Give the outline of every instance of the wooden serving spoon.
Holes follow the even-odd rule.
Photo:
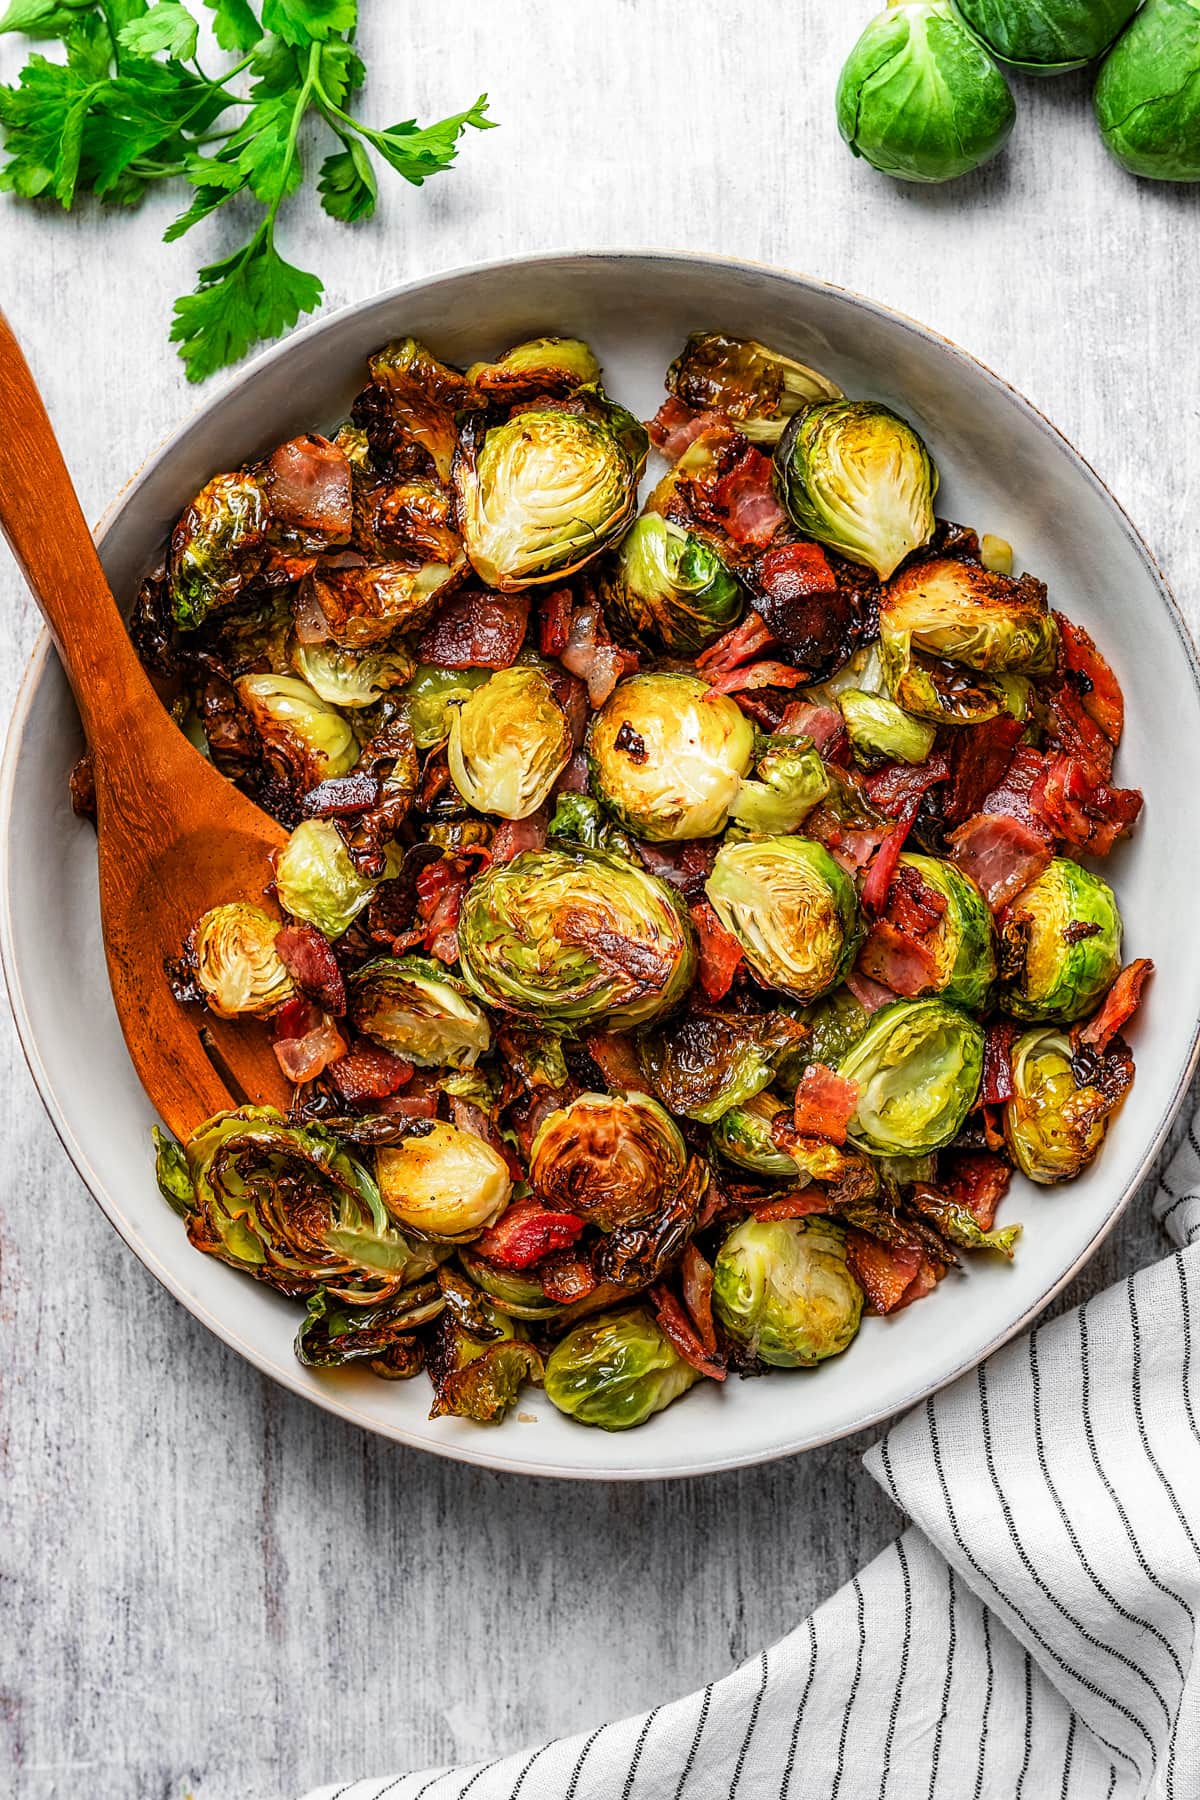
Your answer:
[[[107,581],[39,392],[9,325],[0,312],[0,525],[44,616],[74,691],[93,761],[97,804],[100,899],[106,956],[115,1006],[133,1064],[152,1102],[170,1130],[183,1138],[209,1115],[246,1101],[288,1107],[290,1092],[263,1025],[250,1020],[197,1019],[175,1001],[163,965],[178,958],[188,930],[209,907],[241,899],[278,913],[265,890],[272,878],[271,856],[287,839],[281,827],[235,788],[195,749],[166,712],[134,650]]]

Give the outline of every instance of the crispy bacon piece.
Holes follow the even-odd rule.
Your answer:
[[[959,1152],[939,1163],[939,1188],[965,1206],[982,1230],[990,1230],[1000,1201],[1008,1190],[1013,1172],[1012,1167],[1002,1156],[988,1151]]]
[[[849,1269],[863,1290],[872,1312],[885,1315],[895,1310],[916,1278],[924,1260],[922,1251],[914,1246],[885,1246],[879,1240],[851,1227],[846,1232],[846,1258]]]
[[[528,594],[499,594],[470,588],[441,601],[431,621],[418,636],[416,647],[420,661],[445,668],[479,667],[497,670],[513,666],[524,642],[530,609]]]
[[[826,760],[837,760],[839,752],[849,744],[841,713],[835,708],[797,699],[789,704],[780,722],[778,734],[786,736],[809,736],[819,754]]]
[[[348,542],[352,528],[352,493],[351,466],[344,452],[322,436],[310,435],[294,438],[276,448],[263,467],[263,484],[274,519],[287,530],[315,534],[329,544]]]
[[[950,776],[943,802],[943,816],[948,827],[959,825],[981,809],[986,798],[1005,778],[1024,729],[1022,721],[1006,717],[998,717],[974,726],[961,726],[951,733],[949,754]]]
[[[559,658],[567,645],[574,598],[570,588],[565,587],[553,589],[540,595],[537,603],[538,641],[540,654],[547,658]]]
[[[743,952],[737,939],[723,927],[710,904],[704,899],[690,905],[689,911],[697,934],[699,955],[698,962],[698,976],[703,992],[710,1001],[719,1001],[726,996],[743,961]]]
[[[380,1048],[359,1043],[345,1056],[330,1065],[330,1079],[345,1102],[353,1106],[368,1100],[378,1100],[394,1094],[412,1079],[413,1068],[410,1063]]]
[[[712,412],[695,413],[673,396],[669,396],[660,407],[654,418],[647,423],[647,429],[653,445],[672,462],[676,461],[696,438],[715,426],[728,426],[728,421],[723,414]]]
[[[843,665],[861,640],[865,623],[861,597],[853,587],[841,586],[825,552],[813,543],[785,543],[768,548],[753,564],[747,574],[757,610],[778,641],[785,646],[788,660],[818,678]]]
[[[900,763],[889,764],[866,777],[863,786],[872,805],[892,818],[900,819],[909,808],[914,797],[919,801],[927,791],[948,780],[950,773],[949,762],[944,754],[937,753],[916,767]]]
[[[889,988],[865,975],[859,970],[851,970],[845,977],[845,984],[855,998],[868,1014],[872,1014],[884,1005],[891,1003],[897,997]]]
[[[927,1255],[923,1255],[916,1273],[897,1304],[897,1310],[907,1307],[932,1292],[946,1272],[946,1265],[937,1262]]]
[[[650,1291],[659,1325],[680,1356],[701,1374],[717,1381],[725,1381],[727,1368],[716,1352],[707,1349],[696,1331],[678,1299],[660,1283],[654,1286]]]
[[[696,657],[696,669],[709,677],[721,675],[744,664],[775,644],[775,639],[759,614],[751,609],[739,623],[726,631]]]
[[[823,1187],[812,1185],[806,1188],[777,1200],[758,1202],[752,1208],[753,1217],[760,1222],[795,1219],[826,1213],[830,1210],[830,1196]]]
[[[1079,1043],[1102,1053],[1106,1051],[1111,1041],[1137,1010],[1145,983],[1155,969],[1151,959],[1140,958],[1121,970],[1098,1012],[1079,1031]]]
[[[1011,1021],[997,1020],[988,1025],[985,1035],[983,1067],[977,1103],[982,1106],[998,1106],[1013,1098],[1014,1092],[1011,1057],[1012,1047],[1019,1032],[1018,1026]]]
[[[603,1031],[593,1033],[584,1040],[584,1048],[600,1070],[609,1087],[614,1090],[639,1091],[645,1088],[646,1079],[642,1071],[633,1040],[627,1034]]]
[[[712,692],[731,694],[772,687],[789,688],[807,684],[812,678],[808,671],[777,661],[762,661],[721,674],[711,681]]]
[[[584,1221],[575,1214],[548,1210],[531,1197],[511,1204],[498,1221],[476,1240],[474,1247],[479,1255],[503,1268],[524,1269],[532,1266],[553,1252],[569,1249],[583,1230]]]
[[[705,1350],[711,1354],[716,1351],[717,1344],[712,1304],[713,1268],[692,1241],[685,1246],[680,1263],[681,1290],[684,1304]]]
[[[896,824],[879,845],[862,887],[861,897],[864,908],[871,913],[879,913],[884,910],[904,845],[922,802],[923,794],[913,793],[898,816]]]
[[[761,546],[769,543],[781,526],[787,524],[787,516],[775,496],[771,458],[748,444],[731,469],[721,476],[713,490],[713,499],[717,507],[725,516],[725,528],[735,544]]]
[[[458,960],[457,926],[463,895],[475,870],[467,857],[443,857],[439,862],[426,864],[416,876],[417,912],[425,927],[424,941],[427,949],[440,961],[451,964]]]
[[[561,1304],[572,1304],[587,1298],[594,1293],[598,1285],[596,1277],[589,1263],[579,1259],[564,1257],[545,1262],[539,1270],[539,1276],[546,1298]]]
[[[937,964],[932,952],[919,938],[908,934],[884,917],[873,924],[859,954],[858,967],[867,977],[891,990],[891,994],[912,998],[933,989],[937,981]]]
[[[570,620],[567,642],[561,654],[562,667],[586,684],[589,702],[593,708],[599,709],[609,697],[620,678],[638,668],[638,658],[634,652],[622,649],[612,643],[601,608],[592,600],[575,608]]]
[[[957,828],[948,839],[952,861],[979,886],[993,912],[999,911],[1041,873],[1052,859],[1052,848],[1045,836],[1012,817],[981,812]]]
[[[295,999],[287,1003],[276,1016],[273,1049],[280,1066],[287,1079],[298,1085],[315,1080],[329,1066],[347,1053],[347,1045],[333,1019],[306,999]]]
[[[549,822],[549,809],[544,806],[523,820],[503,820],[497,827],[490,849],[492,864],[505,864],[523,852],[541,850],[545,845]]]
[[[899,930],[915,937],[925,936],[935,928],[946,912],[948,902],[942,893],[928,884],[915,867],[905,866],[898,870],[891,886],[887,916]]]
[[[1113,788],[1093,779],[1084,763],[1072,755],[1057,754],[1049,760],[1031,790],[1031,809],[1069,848],[1103,857],[1129,831],[1142,809],[1143,797],[1140,791]]]
[[[825,1064],[814,1063],[807,1065],[796,1092],[794,1106],[794,1124],[797,1135],[824,1139],[839,1145],[845,1142],[847,1129],[856,1109],[858,1098],[858,1084],[839,1075]]]
[[[436,1118],[440,1096],[434,1077],[422,1071],[416,1071],[409,1083],[391,1095],[381,1098],[378,1104],[379,1113],[389,1118],[398,1118],[408,1121]]]
[[[1088,633],[1081,627],[1056,612],[1060,635],[1059,664],[1060,676],[1070,676],[1087,714],[1098,725],[1111,746],[1119,745],[1124,730],[1124,703],[1121,688],[1114,673]]]
[[[641,860],[650,872],[676,889],[689,901],[703,897],[705,883],[715,862],[716,844],[710,840],[692,840],[674,844],[655,844],[638,840],[635,847]]]
[[[275,950],[306,998],[328,1013],[340,1016],[346,1012],[346,992],[341,968],[330,942],[314,926],[305,922],[288,922],[276,933]]]

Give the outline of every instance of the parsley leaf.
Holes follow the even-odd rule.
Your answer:
[[[274,248],[268,233],[259,233],[244,250],[200,270],[197,291],[176,301],[170,336],[178,345],[190,381],[201,381],[220,368],[241,359],[258,340],[276,337],[294,326],[301,314],[316,310],[324,288],[319,278],[287,263]]]
[[[179,61],[189,60],[195,55],[198,42],[198,24],[178,0],[158,0],[147,13],[125,25],[118,35],[122,45],[140,55],[150,56],[160,51]]]
[[[430,176],[447,168],[457,156],[457,139],[468,126],[481,130],[494,129],[495,122],[487,118],[487,97],[484,93],[467,112],[449,117],[427,128],[419,129],[415,121],[406,121],[379,132],[368,132],[369,139],[397,172],[414,185],[419,186]]]
[[[358,138],[345,138],[345,151],[329,156],[323,163],[318,184],[323,208],[331,216],[345,223],[353,223],[374,213],[378,193],[376,177],[367,151]]]
[[[0,19],[0,34],[17,31],[34,38],[52,38],[64,35],[77,20],[80,11],[92,5],[89,0],[52,0],[13,0]]]
[[[265,30],[276,33],[288,43],[300,47],[325,40],[334,34],[354,32],[357,24],[357,0],[263,0],[262,17]]]
[[[230,51],[249,51],[262,37],[262,29],[247,0],[204,0],[205,5],[215,13],[213,24],[214,35],[221,48]]]

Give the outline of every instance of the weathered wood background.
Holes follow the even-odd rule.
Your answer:
[[[721,1674],[839,1584],[896,1530],[898,1518],[859,1467],[860,1442],[720,1479],[643,1488],[538,1484],[484,1474],[373,1441],[268,1385],[192,1322],[123,1248],[74,1176],[41,1110],[9,1025],[1,1024],[0,1113],[3,1631],[0,1635],[0,1791],[21,1800],[288,1800],[322,1779],[478,1755],[631,1711]],[[1197,191],[1138,184],[1109,163],[1091,125],[1086,78],[1019,83],[1020,124],[1001,163],[944,191],[899,190],[851,159],[836,137],[831,97],[840,60],[869,6],[814,0],[363,0],[367,116],[380,121],[455,111],[487,87],[503,129],[465,143],[458,171],[417,193],[391,178],[376,220],[351,232],[326,222],[308,196],[288,210],[282,248],[325,277],[331,307],[415,273],[525,249],[646,245],[711,250],[786,264],[866,292],[944,331],[1012,380],[1064,428],[1127,504],[1200,623]],[[131,217],[0,206],[0,299],[28,348],[91,516],[194,402],[166,340],[170,302],[232,229],[215,222],[170,248],[158,242],[176,203],[162,197]],[[0,551],[6,653],[0,661],[0,700],[6,713],[39,622],[10,564]],[[1136,1205],[1067,1303],[1162,1251],[1159,1236]],[[16,72],[20,46],[0,38],[0,75]]]

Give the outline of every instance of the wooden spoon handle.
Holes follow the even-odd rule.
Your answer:
[[[128,731],[136,736],[138,715],[144,720],[146,707],[159,705],[122,622],[37,386],[9,324],[0,311],[0,525],[47,622],[72,686],[90,744],[106,738],[120,744]]]

